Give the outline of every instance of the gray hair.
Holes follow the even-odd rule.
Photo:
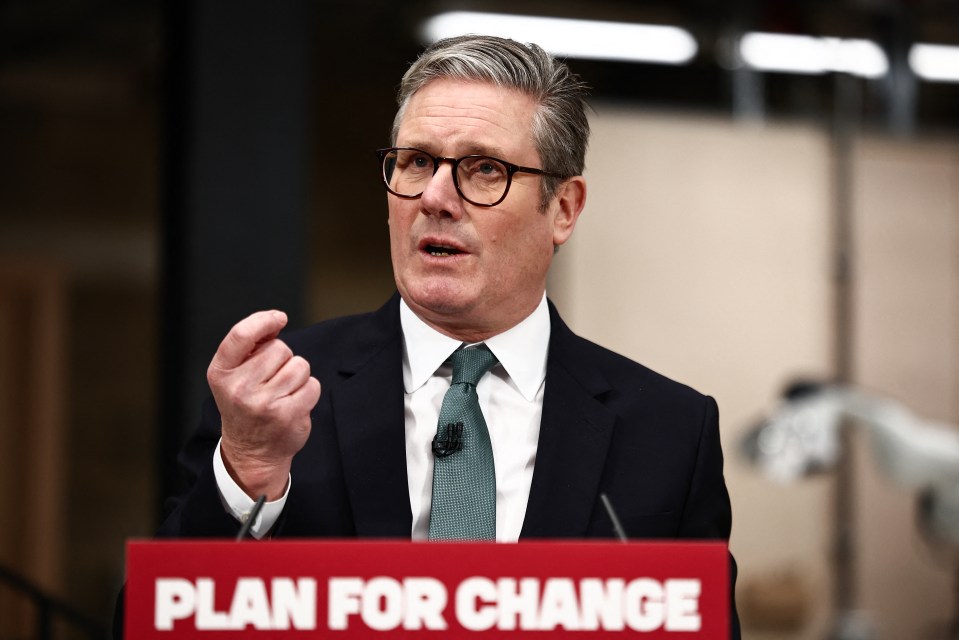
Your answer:
[[[533,138],[544,169],[559,174],[564,178],[543,176],[541,208],[545,208],[564,179],[583,173],[589,134],[586,98],[588,87],[560,61],[554,59],[539,46],[497,37],[468,35],[439,40],[427,48],[406,72],[401,82],[397,98],[399,107],[393,123],[392,138],[394,145],[407,106],[412,96],[432,80],[444,78],[487,82],[499,87],[515,89],[532,98],[539,106],[533,118]]]

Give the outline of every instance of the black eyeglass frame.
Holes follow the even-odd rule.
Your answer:
[[[457,158],[435,156],[421,149],[412,147],[390,147],[392,148],[377,149],[375,153],[380,161],[381,176],[384,184],[389,193],[404,199],[417,199],[421,197],[423,192],[413,195],[406,195],[395,192],[390,186],[386,174],[385,160],[388,154],[399,151],[416,151],[432,159],[434,167],[433,172],[434,177],[442,162],[449,162],[452,166],[452,179],[457,192],[462,199],[476,206],[485,207],[492,207],[501,203],[508,195],[512,182],[513,175],[520,172],[564,179],[569,177],[561,174],[540,169],[517,165],[495,157],[483,154],[473,154]],[[500,163],[507,168],[507,182],[502,196],[493,203],[478,203],[464,195],[460,187],[458,177],[458,167],[462,161],[474,158],[487,158]]]

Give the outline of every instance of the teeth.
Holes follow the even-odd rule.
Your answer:
[[[434,257],[448,257],[461,253],[454,248],[441,245],[429,245],[425,247],[425,251]]]

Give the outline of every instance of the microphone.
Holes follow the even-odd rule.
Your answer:
[[[612,523],[614,532],[621,542],[626,543],[628,540],[624,530],[617,515],[616,514],[610,501],[605,493],[601,493],[600,498],[607,513]]]
[[[266,495],[260,495],[256,501],[247,518],[243,523],[235,539],[237,542],[241,541],[247,537],[255,521],[263,507],[266,501]]]
[[[435,435],[432,441],[432,451],[436,457],[446,457],[457,451],[462,450],[462,434],[464,426],[463,422],[447,423],[445,435],[441,440],[439,433]]]

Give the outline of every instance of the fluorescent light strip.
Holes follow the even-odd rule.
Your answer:
[[[929,81],[950,82],[959,82],[959,46],[938,45],[923,43],[916,43],[911,47],[908,58],[910,67],[919,78]]]
[[[429,43],[447,37],[469,34],[484,34],[509,38],[522,42],[532,42],[541,46],[552,55],[565,57],[673,64],[685,64],[694,58],[698,49],[696,41],[690,33],[678,27],[542,17],[459,11],[436,15],[425,22],[422,29],[423,38]]]
[[[742,36],[739,45],[740,57],[747,66],[758,70],[805,74],[823,74],[831,72],[843,72],[867,78],[880,78],[888,72],[888,60],[883,50],[874,42],[867,40],[751,32]]]

